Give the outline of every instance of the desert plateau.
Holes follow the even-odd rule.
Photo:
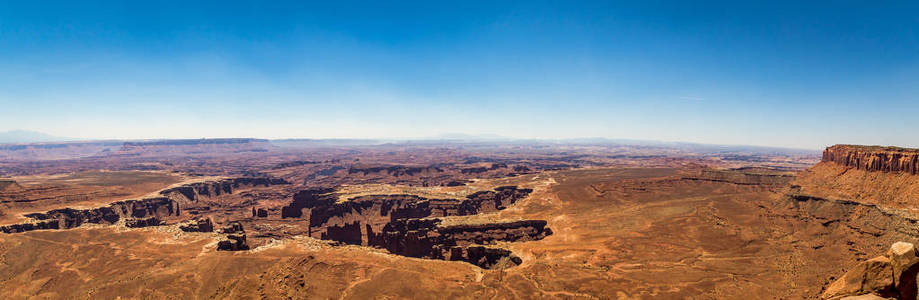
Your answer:
[[[901,289],[893,274],[884,278],[863,268],[896,244],[918,243],[919,231],[909,197],[918,183],[916,150],[842,145],[827,148],[823,153],[752,148],[724,149],[649,147],[608,144],[553,145],[460,143],[341,146],[289,141],[199,139],[128,143],[87,156],[66,148],[108,147],[102,144],[25,145],[5,150],[10,158],[25,150],[41,156],[72,155],[65,159],[34,161],[30,158],[5,160],[0,166],[4,174],[0,195],[0,288],[8,299],[47,298],[202,298],[267,299],[300,298],[467,298],[649,299],[714,298],[826,298],[871,294],[896,297],[915,290],[916,260],[904,266],[885,259],[883,267],[912,276],[911,290]],[[866,278],[852,286],[851,277]]]
[[[919,300],[919,25],[919,1],[559,1],[555,0],[447,1],[184,0],[132,1],[0,0],[0,300],[63,299],[340,299],[479,299]]]

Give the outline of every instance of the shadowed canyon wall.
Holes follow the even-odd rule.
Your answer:
[[[123,219],[127,227],[143,227],[161,225],[164,217],[181,216],[180,203],[196,202],[203,197],[213,197],[232,193],[240,187],[268,186],[288,183],[282,179],[253,177],[241,177],[188,184],[159,191],[160,197],[147,198],[138,200],[126,200],[114,202],[107,206],[88,209],[81,209],[67,208],[51,210],[43,213],[31,213],[24,216],[34,220],[33,222],[0,226],[0,232],[9,233],[15,233],[36,230],[59,229],[68,229],[78,227],[84,223],[112,225]]]
[[[521,261],[508,250],[484,246],[500,241],[508,242],[538,240],[552,234],[545,221],[535,220],[468,225],[440,226],[441,220],[434,217],[464,216],[497,211],[504,209],[531,193],[532,189],[521,189],[514,186],[504,186],[491,191],[482,191],[471,194],[464,199],[429,199],[413,195],[372,195],[355,197],[343,202],[337,202],[338,198],[333,189],[322,188],[306,190],[295,194],[292,203],[282,209],[282,218],[309,218],[309,235],[316,238],[350,244],[384,248],[395,254],[413,257],[464,261],[486,268],[492,267],[505,257],[517,265]]]

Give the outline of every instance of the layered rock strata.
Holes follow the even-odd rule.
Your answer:
[[[736,169],[721,170],[713,169],[704,169],[696,176],[690,176],[684,177],[684,179],[731,183],[740,185],[763,186],[783,186],[788,184],[795,176],[774,170],[761,170],[749,168],[738,168]]]
[[[893,147],[869,146],[843,145],[835,145],[824,150],[822,162],[830,162],[860,170],[888,172],[901,172],[915,175],[919,173],[919,149],[912,149]]]
[[[332,239],[339,235],[337,233],[355,226],[361,229],[361,238],[359,243],[356,239],[346,239],[341,242],[363,245],[370,245],[370,240],[378,237],[383,227],[391,221],[407,218],[418,218],[473,215],[501,210],[532,193],[532,189],[522,189],[512,186],[498,187],[493,191],[483,191],[468,195],[464,200],[452,199],[429,199],[413,195],[375,195],[361,196],[339,203],[333,189],[311,189],[296,193],[291,204],[282,208],[282,218],[290,218],[309,217],[310,236],[318,238]]]
[[[516,265],[523,261],[506,249],[487,247],[482,245],[492,245],[498,242],[509,242],[539,240],[553,233],[550,229],[546,227],[546,221],[540,220],[530,220],[502,223],[440,226],[441,219],[401,219],[390,222],[384,227],[379,239],[371,243],[386,249],[392,253],[412,257],[440,259],[454,261],[464,261],[485,268],[490,268],[506,257]]]
[[[226,234],[225,238],[219,241],[218,240],[217,251],[236,251],[249,250],[246,233],[242,225],[238,222],[232,222],[221,230],[222,233]]]
[[[282,179],[266,177],[242,177],[188,184],[159,191],[160,197],[147,198],[138,200],[126,200],[111,203],[107,206],[89,209],[78,209],[68,208],[52,210],[42,213],[33,213],[24,215],[35,221],[27,223],[0,226],[0,232],[9,233],[15,233],[35,230],[58,229],[67,229],[74,228],[86,223],[111,225],[116,223],[120,220],[125,220],[126,227],[144,227],[161,225],[164,217],[181,216],[180,203],[196,202],[203,197],[214,197],[232,193],[242,187],[251,187],[290,184]],[[198,228],[191,231],[199,231]],[[208,225],[203,224],[205,229]]]
[[[149,218],[158,219],[169,216],[175,216],[180,214],[179,204],[169,198],[160,197],[138,200],[128,200],[115,202],[104,207],[89,209],[75,209],[69,208],[52,210],[44,213],[32,213],[25,216],[37,221],[30,223],[0,226],[0,231],[7,233],[13,233],[43,229],[67,229],[77,227],[85,223],[100,224],[113,224],[123,219],[132,221],[129,225],[138,225],[135,227],[142,227],[139,225],[154,223]],[[143,222],[137,219],[144,219]]]
[[[214,197],[233,193],[238,189],[242,187],[250,187],[280,185],[290,184],[282,179],[266,177],[242,177],[187,184],[180,186],[163,190],[160,194],[166,197],[180,201],[184,201],[193,202],[197,201],[202,197]]]
[[[491,191],[483,191],[470,194],[464,199],[430,199],[413,195],[372,195],[355,197],[343,202],[338,202],[338,198],[333,189],[310,189],[295,194],[292,203],[282,209],[282,218],[309,218],[309,235],[316,238],[350,244],[384,248],[395,254],[413,257],[463,261],[485,268],[493,267],[500,261],[509,261],[518,264],[522,261],[508,250],[485,246],[501,241],[506,242],[538,240],[552,234],[545,221],[537,220],[475,225],[440,226],[441,220],[435,217],[465,216],[502,210],[530,194],[532,189],[521,189],[514,186],[504,186]]]
[[[213,221],[209,218],[200,218],[191,221],[183,225],[179,226],[180,230],[187,232],[213,232],[214,228]]]
[[[913,244],[904,242],[898,242],[893,244],[886,255],[876,257],[860,263],[848,271],[841,277],[828,286],[820,298],[825,299],[843,299],[854,296],[905,299],[916,299],[917,293],[917,287],[916,278],[919,273],[919,253]]]

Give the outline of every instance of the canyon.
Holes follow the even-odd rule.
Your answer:
[[[736,151],[690,152],[678,149],[613,145],[421,144],[331,145],[327,142],[244,140],[132,142],[95,156],[58,160],[0,160],[0,291],[7,299],[44,298],[341,298],[348,299],[385,298],[736,299],[839,299],[852,296],[910,298],[913,264],[905,245],[919,242],[919,220],[914,211],[919,181],[909,165],[912,149],[834,145],[821,153]]]

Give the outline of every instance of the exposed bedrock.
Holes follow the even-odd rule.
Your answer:
[[[107,206],[90,209],[75,209],[69,208],[53,210],[42,213],[34,213],[24,215],[37,221],[31,223],[0,226],[0,231],[7,233],[12,233],[43,229],[67,229],[77,227],[85,223],[102,224],[113,224],[122,219],[131,219],[133,223],[125,225],[138,225],[150,223],[149,218],[158,220],[164,217],[178,215],[180,210],[177,202],[168,198],[160,197],[138,200],[129,200],[114,202]],[[143,219],[147,221],[140,221],[136,219]]]
[[[155,217],[148,217],[146,218],[134,218],[125,220],[125,226],[131,228],[139,228],[144,227],[157,226],[161,224],[161,221]]]
[[[167,189],[160,192],[161,195],[180,201],[185,201],[194,202],[203,197],[214,197],[227,194],[232,194],[236,190],[242,187],[248,187],[265,186],[289,184],[290,183],[282,179],[266,177],[240,177],[235,178],[186,184],[181,186]]]
[[[873,204],[869,204],[846,200],[834,200],[806,195],[794,194],[788,196],[790,203],[801,218],[806,218],[818,222],[827,227],[837,227],[841,226],[856,233],[866,235],[883,240],[910,240],[919,239],[919,218],[894,210],[888,210]]]
[[[538,240],[553,233],[546,225],[546,221],[537,220],[502,223],[469,225],[441,226],[441,220],[433,217],[462,216],[495,211],[504,209],[531,193],[532,189],[521,189],[511,185],[468,195],[465,199],[430,199],[413,195],[371,195],[355,197],[343,202],[337,202],[338,198],[333,189],[314,189],[302,191],[294,195],[292,203],[282,209],[282,217],[287,218],[309,217],[309,236],[326,240],[333,240],[341,243],[385,248],[392,253],[405,256],[468,262],[484,268],[492,267],[499,263],[516,265],[521,262],[520,258],[513,255],[509,250],[485,246],[501,242]]]
[[[214,228],[213,221],[209,218],[200,218],[191,221],[185,224],[179,226],[180,230],[187,232],[213,232]]]
[[[859,296],[904,299],[915,299],[918,292],[916,278],[919,273],[919,253],[912,243],[896,242],[891,247],[886,254],[861,262],[827,287],[820,298],[827,299],[846,299],[846,297]]]
[[[919,174],[919,149],[912,149],[893,147],[869,146],[843,145],[835,145],[825,149],[822,160],[824,162],[831,162],[848,167],[856,168],[860,170],[890,172],[902,172],[912,174]]]
[[[348,174],[361,174],[365,176],[371,174],[384,174],[397,177],[404,176],[412,176],[420,174],[439,173],[445,171],[439,167],[433,166],[416,167],[410,166],[401,166],[397,165],[395,166],[353,166],[348,169]]]
[[[303,216],[303,209],[310,209],[319,206],[329,206],[335,204],[337,197],[333,195],[334,189],[330,188],[314,188],[295,193],[292,201],[289,205],[282,207],[282,218],[298,218]]]
[[[221,230],[222,233],[226,234],[225,238],[219,241],[218,240],[217,251],[237,251],[248,250],[249,248],[245,231],[241,223],[235,221],[230,223]]]
[[[294,195],[292,203],[282,208],[282,218],[309,217],[310,235],[314,237],[332,236],[327,231],[331,228],[335,230],[353,230],[353,223],[358,222],[356,227],[361,229],[361,242],[357,243],[355,239],[341,240],[344,242],[364,245],[368,245],[373,235],[378,235],[387,223],[396,219],[471,215],[501,210],[530,194],[532,189],[522,189],[512,186],[498,187],[493,191],[483,191],[468,195],[464,200],[452,199],[432,199],[411,195],[375,195],[361,196],[339,203],[333,189],[312,189],[299,192]]]
[[[400,219],[388,223],[378,238],[372,240],[372,244],[386,249],[392,253],[412,257],[440,259],[455,261],[464,261],[485,268],[491,268],[503,258],[506,258],[515,265],[522,262],[521,258],[514,256],[509,250],[482,246],[503,242],[529,241],[542,239],[552,234],[552,230],[546,227],[546,221],[540,220],[530,220],[502,223],[440,226],[441,220],[437,219]]]
[[[281,179],[266,177],[242,177],[189,184],[163,190],[158,193],[163,197],[148,198],[139,200],[127,200],[115,202],[103,207],[88,209],[78,209],[68,208],[52,210],[42,213],[32,213],[24,216],[36,220],[29,223],[0,226],[0,232],[11,233],[47,229],[68,229],[77,227],[84,223],[103,224],[113,224],[124,218],[126,227],[141,227],[161,225],[164,217],[181,215],[179,203],[184,201],[193,202],[204,197],[213,197],[232,193],[236,190],[243,187],[269,186],[289,183]],[[198,228],[191,231],[200,231]],[[206,228],[207,224],[201,224]]]
[[[713,169],[702,169],[698,175],[684,177],[684,179],[709,181],[731,183],[741,185],[772,186],[783,186],[789,183],[795,177],[790,174],[783,174],[773,170],[759,170],[751,168],[738,168],[736,169],[721,170]]]
[[[268,212],[266,209],[262,208],[252,208],[252,217],[255,217],[264,218],[268,217]]]

